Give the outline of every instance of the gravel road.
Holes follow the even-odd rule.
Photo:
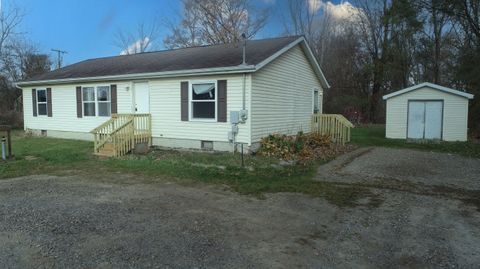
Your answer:
[[[471,203],[471,190],[459,193],[430,189],[433,193],[415,193],[415,183],[402,190],[372,187],[371,191],[375,196],[362,198],[355,207],[340,208],[320,198],[288,193],[272,194],[263,199],[236,194],[217,186],[181,185],[163,180],[149,182],[123,175],[113,175],[109,178],[90,178],[79,175],[57,176],[38,175],[4,180],[0,180],[0,268],[476,268],[480,260],[480,213],[475,203]]]

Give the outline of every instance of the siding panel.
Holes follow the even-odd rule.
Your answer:
[[[183,78],[171,78],[152,80],[150,82],[150,96],[153,131],[153,136],[161,138],[171,138],[228,142],[228,133],[231,129],[230,118],[229,111],[239,110],[242,109],[242,87],[243,79],[241,74],[239,75],[203,76]],[[198,121],[193,120],[189,121],[181,121],[181,100],[180,81],[194,81],[227,80],[226,100],[227,104],[226,122]],[[240,124],[237,139],[238,142],[250,144],[250,119],[244,124]],[[248,105],[250,98],[250,76],[247,76],[246,87],[246,97]]]
[[[52,117],[33,117],[32,106],[24,105],[24,129],[30,129],[45,130],[87,133],[111,117],[87,117],[77,118],[77,100],[76,87],[81,85],[59,85],[47,86],[52,88]],[[119,113],[131,113],[131,92],[126,88],[130,86],[130,83],[120,82],[117,85],[117,98],[119,99],[118,106]],[[32,94],[27,94],[32,88],[24,88],[23,91],[24,104],[32,104]],[[80,84],[83,86],[110,85],[105,83],[97,84]],[[82,138],[86,136],[83,134]]]
[[[258,142],[261,138],[273,133],[280,133],[293,135],[300,131],[309,132],[311,117],[313,110],[313,91],[315,88],[319,90],[319,99],[323,92],[320,83],[301,47],[298,45],[253,75],[252,84],[252,102],[251,106],[252,122],[252,142]]]
[[[152,116],[152,127],[153,137],[179,139],[204,140],[223,142],[228,142],[228,132],[232,129],[229,120],[229,111],[242,109],[242,91],[243,75],[204,76],[183,78],[156,79],[149,81],[150,95],[150,112]],[[118,113],[133,113],[132,95],[133,81],[119,82],[112,81],[108,83],[99,83],[59,85],[52,86],[53,117],[33,117],[33,112],[31,88],[24,88],[24,105],[25,129],[33,129],[84,133],[77,138],[92,137],[86,134],[111,117],[87,117],[77,118],[76,86],[91,86],[117,84],[117,103]],[[207,80],[227,80],[226,100],[227,104],[226,122],[181,121],[180,81],[192,81]],[[250,144],[250,119],[244,124],[239,124],[238,142]],[[251,77],[247,74],[246,85],[246,103],[249,104],[250,94]]]

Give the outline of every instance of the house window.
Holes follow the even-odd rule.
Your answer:
[[[96,87],[83,87],[82,92],[83,110],[84,116],[111,116],[111,94],[109,86],[98,86]]]
[[[191,84],[190,96],[191,104],[191,117],[194,119],[208,119],[215,120],[216,118],[216,83],[212,82],[207,83],[195,83]]]
[[[83,106],[84,116],[95,116],[95,94],[94,87],[84,87],[82,88],[83,94]]]
[[[318,90],[314,90],[313,99],[313,113],[319,113],[320,109],[319,102],[319,92]]]
[[[99,86],[98,88],[97,86],[97,91],[98,111],[98,116],[110,116],[111,114],[111,104],[110,87],[108,86]]]
[[[38,115],[47,115],[47,103],[46,90],[44,89],[41,89],[37,90],[37,107]]]

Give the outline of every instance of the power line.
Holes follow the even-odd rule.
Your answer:
[[[61,68],[63,59],[63,54],[67,54],[69,52],[57,49],[51,49],[51,51],[56,52],[57,52],[57,69]]]

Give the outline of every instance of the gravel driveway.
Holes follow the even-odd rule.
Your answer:
[[[406,149],[378,148],[362,148],[347,154],[325,165],[319,169],[320,179],[324,179],[330,181],[351,183],[356,182],[368,183],[380,179],[406,181],[415,184],[421,184],[472,190],[480,190],[480,159],[463,157],[455,154],[439,153]]]
[[[355,207],[340,208],[321,198],[315,198],[300,194],[272,194],[263,199],[240,195],[218,187],[198,185],[188,186],[163,181],[149,182],[123,175],[112,175],[113,179],[78,176],[39,176],[0,180],[0,268],[387,268],[477,268],[480,258],[480,211],[472,201],[473,189],[428,189],[422,180],[401,176],[397,180],[411,180],[403,190],[398,184],[391,188],[381,185],[369,187],[374,195],[360,199]],[[375,151],[370,151],[320,168],[319,179],[328,174],[331,180],[339,180],[338,184],[364,184],[350,174],[357,165],[356,161],[372,160]],[[455,178],[456,186],[466,178]],[[466,159],[460,158],[461,163],[451,163],[452,166],[461,165]]]

